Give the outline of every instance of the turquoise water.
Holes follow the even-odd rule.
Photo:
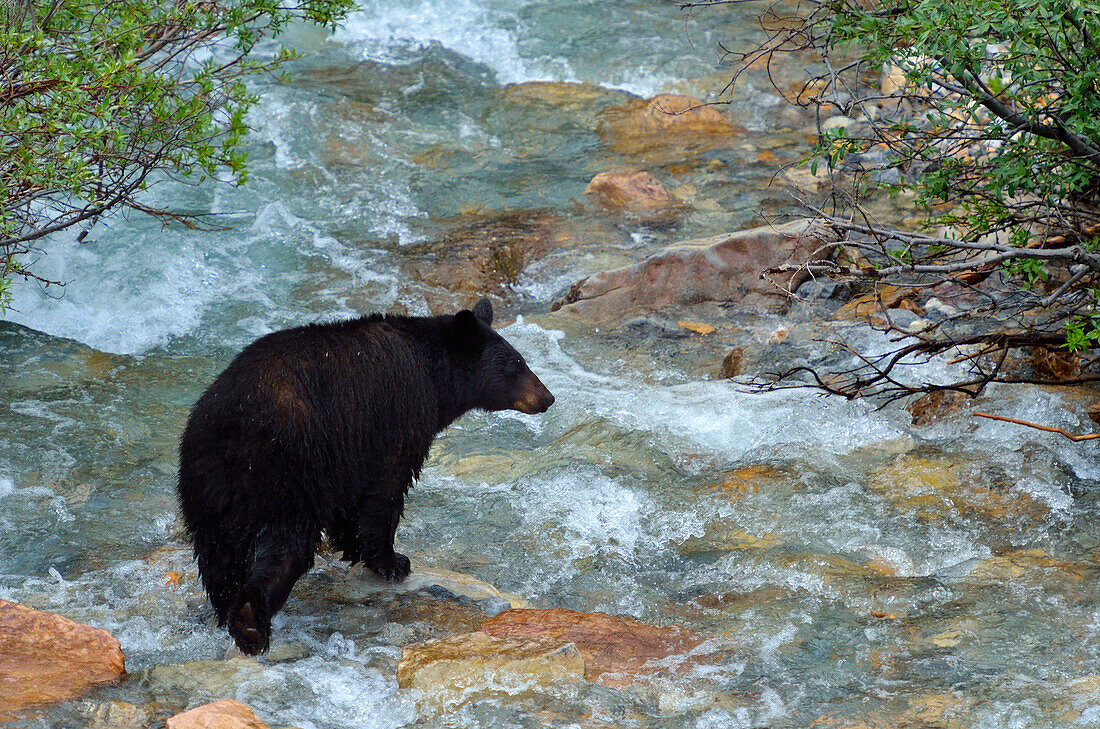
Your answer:
[[[332,39],[295,28],[291,42],[306,53],[287,84],[260,84],[261,103],[250,120],[253,181],[248,187],[162,182],[149,191],[155,202],[180,211],[213,213],[218,231],[170,229],[140,217],[102,221],[81,244],[66,236],[45,243],[42,274],[71,282],[60,292],[19,289],[13,314],[0,327],[0,596],[105,627],[121,639],[130,674],[123,683],[28,717],[23,726],[91,726],[112,701],[145,707],[150,724],[186,707],[225,697],[247,701],[270,725],[321,729],[376,726],[544,726],[733,727],[872,726],[1098,726],[1100,598],[1095,588],[1099,463],[1093,447],[1001,423],[959,421],[913,429],[905,412],[788,393],[750,397],[673,359],[640,357],[612,337],[561,333],[541,314],[580,276],[681,238],[746,227],[790,201],[768,183],[778,163],[793,160],[805,138],[760,78],[748,77],[726,110],[744,135],[681,166],[664,160],[654,168],[670,188],[691,184],[701,204],[672,230],[606,220],[590,208],[582,192],[594,173],[633,162],[609,148],[596,131],[604,110],[636,96],[676,90],[705,96],[725,83],[716,43],[745,43],[753,25],[736,5],[687,14],[670,2],[427,1],[365,4]],[[226,654],[227,637],[213,627],[176,525],[173,490],[178,436],[191,403],[241,346],[273,329],[387,308],[419,314],[451,309],[472,300],[410,274],[440,238],[471,221],[509,211],[538,211],[575,236],[504,289],[503,330],[559,399],[545,416],[470,414],[439,439],[398,533],[399,545],[417,564],[469,573],[537,606],[597,610],[691,628],[710,638],[700,659],[622,690],[581,683],[523,696],[477,698],[447,716],[433,716],[393,680],[401,644],[445,633],[449,602],[434,622],[428,597],[358,599],[343,566],[323,557],[278,618],[272,654],[257,661]],[[983,408],[1084,431],[1080,402],[1040,390],[994,391]],[[541,81],[584,82],[583,102],[569,103],[518,84]],[[165,585],[169,571],[184,575],[180,586]]]

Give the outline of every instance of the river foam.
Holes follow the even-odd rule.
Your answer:
[[[610,14],[599,3],[583,0],[563,4],[550,13],[538,2],[509,3],[496,0],[408,0],[382,3],[376,0],[364,3],[361,11],[351,14],[332,40],[345,46],[352,57],[389,64],[405,64],[434,49],[444,49],[490,69],[500,84],[540,81],[587,82],[648,97],[674,86],[684,76],[668,67],[670,62],[659,52],[650,57],[625,40],[636,39],[637,33],[655,34],[654,45],[684,45],[671,65],[687,64],[697,72],[706,66],[706,50],[696,59],[689,50],[694,39],[661,31],[678,27],[674,14],[651,14],[637,8],[622,8]],[[597,28],[606,44],[576,34]]]

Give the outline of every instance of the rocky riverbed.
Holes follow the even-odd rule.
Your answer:
[[[45,243],[44,274],[71,282],[61,293],[22,288],[0,335],[0,638],[0,711],[13,727],[521,727],[864,727],[1091,726],[1100,720],[1098,460],[1093,445],[970,415],[971,407],[1084,432],[1091,391],[992,387],[976,403],[943,400],[919,408],[826,398],[805,391],[747,394],[742,382],[757,373],[842,357],[822,340],[837,339],[864,353],[882,349],[886,339],[866,326],[884,314],[910,324],[950,305],[902,291],[869,292],[808,280],[793,299],[759,278],[759,270],[827,241],[812,225],[771,216],[799,211],[787,191],[820,192],[820,179],[780,170],[803,154],[815,124],[783,104],[761,73],[745,76],[726,105],[704,106],[727,81],[715,44],[747,42],[751,24],[738,5],[685,14],[667,3],[404,1],[366,4],[332,40],[294,29],[290,37],[306,54],[287,84],[267,83],[253,118],[251,186],[156,184],[149,193],[180,210],[216,213],[223,230],[166,229],[143,219],[103,221],[81,242],[63,236]],[[471,413],[439,438],[398,532],[399,548],[414,559],[411,580],[394,587],[322,553],[278,618],[271,652],[257,659],[238,655],[213,621],[178,525],[173,493],[178,437],[191,404],[237,350],[259,335],[286,326],[380,310],[424,314],[466,307],[482,295],[493,296],[500,327],[559,399],[545,416]],[[937,378],[950,367],[943,358],[914,369],[914,377]],[[883,210],[903,222],[910,210]]]

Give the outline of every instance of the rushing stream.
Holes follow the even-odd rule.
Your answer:
[[[601,110],[641,94],[719,92],[727,79],[716,45],[750,43],[752,20],[737,4],[688,13],[667,1],[535,0],[367,0],[334,37],[294,28],[289,43],[306,53],[287,83],[264,81],[252,116],[250,185],[160,183],[149,191],[159,205],[213,216],[211,232],[168,227],[139,216],[100,222],[83,242],[64,235],[47,242],[39,273],[70,282],[61,292],[22,287],[0,332],[0,596],[108,629],[121,640],[129,674],[122,682],[16,721],[13,727],[146,726],[198,703],[224,698],[243,700],[271,725],[319,729],[415,726],[536,727],[1019,727],[1100,726],[1099,460],[1093,446],[1002,423],[957,419],[915,429],[903,410],[788,393],[749,395],[667,358],[626,356],[618,339],[558,331],[539,317],[577,278],[678,239],[747,227],[761,211],[790,205],[769,183],[777,165],[796,159],[805,133],[790,126],[764,79],[746,76],[726,110],[745,135],[734,145],[661,174],[697,204],[675,230],[605,222],[584,201],[584,187],[595,173],[631,163],[596,134]],[[398,533],[399,548],[417,565],[469,573],[535,606],[606,612],[696,631],[710,640],[681,666],[627,689],[572,683],[518,696],[480,696],[442,715],[425,710],[393,678],[401,646],[440,634],[469,604],[418,598],[361,597],[346,566],[323,555],[278,617],[272,652],[256,661],[228,651],[229,638],[213,625],[177,525],[173,491],[178,437],[191,404],[236,351],[263,332],[386,308],[422,315],[458,304],[451,292],[408,276],[410,262],[463,220],[504,211],[541,211],[580,235],[528,269],[509,288],[502,330],[558,398],[545,416],[471,413],[439,438]],[[1001,388],[982,401],[998,412],[1083,431],[1080,408],[1052,391]],[[583,82],[576,104],[527,84],[532,81]],[[139,707],[132,725],[118,718],[125,705]]]

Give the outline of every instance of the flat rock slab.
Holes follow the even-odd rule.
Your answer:
[[[727,302],[770,309],[786,308],[786,294],[760,275],[763,270],[791,260],[824,256],[832,235],[808,219],[780,225],[761,227],[708,238],[691,240],[666,247],[635,264],[595,274],[575,284],[565,298],[555,303],[554,308],[592,322],[613,323],[644,312],[707,301]],[[790,281],[792,290],[801,282]]]
[[[657,627],[628,618],[596,612],[584,613],[560,608],[509,610],[488,620],[480,627],[484,633],[502,638],[542,637],[573,643],[584,658],[586,679],[614,686],[629,684],[638,673],[644,673],[653,667],[646,664],[674,656],[687,654],[703,642],[703,638],[679,626]]]
[[[23,709],[79,696],[96,685],[117,680],[125,671],[124,658],[118,640],[107,631],[78,623],[56,614],[33,609],[0,599],[0,721]]]
[[[552,683],[583,679],[585,672],[584,660],[574,644],[561,640],[547,637],[499,638],[480,631],[468,634],[433,640],[405,647],[397,669],[398,685],[404,689],[419,689],[423,704],[440,707],[460,704],[472,696],[489,693],[521,694]]]
[[[507,602],[512,608],[523,608],[528,606],[527,602],[520,597],[500,592],[496,587],[471,575],[443,569],[424,567],[414,561],[412,565],[412,571],[405,581],[396,584],[386,581],[361,565],[356,565],[349,568],[347,585],[342,586],[341,591],[347,598],[360,600],[381,592],[392,592],[403,593],[440,587],[456,596],[467,598],[474,602],[489,601]]]
[[[249,706],[234,700],[224,700],[203,705],[169,718],[167,722],[167,729],[271,729],[268,725],[261,721]]]

